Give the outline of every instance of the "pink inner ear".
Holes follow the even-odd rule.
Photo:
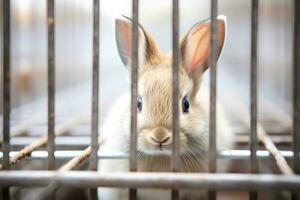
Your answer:
[[[210,31],[208,24],[207,24],[195,28],[190,34],[190,36],[188,36],[187,51],[187,65],[189,69],[189,70],[193,71],[194,70],[202,64],[205,63],[209,55],[209,51]]]
[[[120,25],[120,31],[123,33],[121,33],[123,46],[124,50],[125,50],[127,51],[122,51],[126,53],[126,56],[130,57],[131,55],[131,25],[127,22],[122,21]]]
[[[208,67],[208,63],[210,51],[210,23],[204,23],[196,26],[188,33],[186,46],[185,53],[185,58],[186,66],[190,72],[191,71],[198,69],[196,68],[203,67],[199,70],[203,71],[207,69]],[[222,49],[225,37],[225,21],[223,20],[218,20],[217,23],[218,28],[217,37],[217,55],[218,57]]]
[[[119,25],[118,23],[119,28],[118,31],[120,31],[120,37],[121,35],[120,42],[120,43],[122,47],[122,52],[124,52],[125,53],[127,57],[131,57],[132,45],[132,36],[131,31],[132,33],[132,27],[131,23],[130,23],[126,21],[120,21],[122,20],[118,21]],[[140,28],[138,30],[138,45],[140,46],[141,39],[142,35],[142,32]]]

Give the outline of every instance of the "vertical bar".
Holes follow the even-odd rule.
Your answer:
[[[293,168],[295,173],[298,174],[300,173],[300,160],[299,156],[300,148],[300,114],[300,2],[296,0],[294,2],[294,42],[293,69],[293,76],[294,74],[293,81],[293,115],[293,151],[294,155],[293,162]],[[292,200],[300,199],[299,195],[295,191],[292,195]]]
[[[258,38],[257,40],[258,30],[258,0],[252,0],[251,15],[251,75],[250,79],[251,94],[250,93],[251,98],[250,107],[251,111],[250,113],[251,117],[250,124],[250,134],[251,132],[250,139],[250,144],[251,158],[250,156],[251,164],[251,173],[257,173],[258,171],[258,162],[256,153],[257,149],[257,87],[258,83],[257,76],[258,71],[257,62],[257,44]],[[257,199],[257,192],[255,191],[250,191],[250,200],[254,200]]]
[[[172,61],[172,117],[172,125],[173,137],[174,139],[172,145],[172,171],[175,172],[179,172],[180,168],[180,157],[179,130],[179,106],[178,102],[179,94],[179,42],[179,4],[178,0],[173,0],[172,13],[172,50],[173,54]],[[172,190],[172,200],[178,200],[179,198],[179,191],[177,190]]]
[[[2,148],[3,152],[3,169],[7,171],[10,167],[9,163],[10,141],[10,10],[10,0],[6,0],[2,1],[3,5],[2,4],[3,22],[3,144]],[[9,188],[2,188],[3,195],[3,199],[10,199],[9,190]]]
[[[132,50],[131,54],[132,58],[131,75],[131,115],[130,128],[131,132],[130,139],[130,171],[133,172],[137,170],[137,96],[138,88],[137,84],[138,76],[138,32],[139,10],[139,0],[132,0],[132,22],[133,20],[132,27]],[[137,199],[137,190],[133,188],[130,188],[129,194],[129,198],[132,200]]]
[[[54,155],[55,147],[54,137],[55,131],[55,30],[54,26],[55,20],[55,13],[54,8],[55,10],[55,4],[54,0],[47,0],[47,10],[48,32],[48,143],[47,147],[48,151],[48,169],[52,171],[55,167],[55,159]]]
[[[99,51],[100,29],[99,31],[100,25],[100,4],[99,0],[94,0],[93,3],[93,60],[92,83],[92,120],[91,129],[91,151],[90,164],[90,168],[92,171],[96,171],[98,166],[97,167],[98,161],[98,156],[97,154],[99,146],[98,143],[98,135],[99,129],[98,125],[99,119],[99,57],[100,49]],[[94,200],[98,198],[97,195],[97,189],[93,188],[94,189],[90,189],[90,199]]]
[[[210,65],[211,69],[210,76],[210,109],[209,130],[209,172],[211,173],[215,173],[216,171],[216,164],[217,160],[216,155],[216,106],[217,84],[217,70],[216,66],[217,60],[217,15],[218,9],[217,4],[217,0],[211,0],[211,34],[210,43],[211,47],[210,56]],[[209,199],[211,200],[216,199],[216,192],[214,191],[209,191]]]

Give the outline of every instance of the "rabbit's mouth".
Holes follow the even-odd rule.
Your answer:
[[[141,153],[148,155],[162,155],[171,156],[172,154],[172,143],[171,143],[167,145],[157,144],[158,145],[148,144],[138,148]],[[186,148],[182,148],[184,147],[180,148],[180,154],[184,154],[186,152]]]
[[[152,147],[151,148],[147,147],[149,148],[144,148],[141,150],[144,154],[153,155],[171,155],[172,152],[170,147],[169,147],[162,145],[152,145]]]
[[[153,155],[171,155],[172,153],[173,137],[172,131],[168,128],[163,126],[157,126],[153,128],[145,128],[139,131],[138,138],[138,149],[142,151],[146,154]],[[179,134],[180,150],[182,154],[185,150],[187,139],[183,131],[180,131]]]

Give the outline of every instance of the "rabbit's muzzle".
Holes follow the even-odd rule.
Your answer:
[[[167,129],[168,128],[161,127],[157,127],[153,129],[149,132],[146,137],[147,138],[147,142],[151,143],[150,144],[160,148],[165,147],[172,143],[172,132]]]

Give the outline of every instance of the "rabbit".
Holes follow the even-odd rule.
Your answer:
[[[172,131],[172,52],[162,53],[150,33],[139,24],[138,30],[139,62],[138,95],[137,104],[137,150],[138,154],[137,159],[138,167],[137,172],[171,172],[171,153],[173,136]],[[210,51],[210,20],[205,20],[194,25],[182,38],[179,42],[180,53],[179,76],[179,112],[180,128],[179,132],[180,144],[181,172],[208,172],[209,102],[209,92],[201,85],[202,75],[209,67],[208,63]],[[101,129],[101,138],[100,153],[116,152],[129,153],[130,143],[130,94],[128,93],[118,99],[110,111]],[[119,55],[124,65],[130,69],[131,61],[131,19],[115,19],[115,34]],[[218,101],[217,118],[217,150],[228,149],[233,145],[233,133]],[[100,173],[124,172],[129,171],[129,161],[125,159],[108,160],[104,159],[99,161],[99,169]],[[170,190],[146,189],[138,189],[138,199],[142,200],[165,199],[170,199],[171,194]],[[128,189],[119,189],[99,188],[99,199],[111,200],[128,199]],[[217,16],[217,53],[219,57],[224,44],[226,33],[226,16]],[[180,190],[180,199],[201,199],[205,196],[203,191]]]

